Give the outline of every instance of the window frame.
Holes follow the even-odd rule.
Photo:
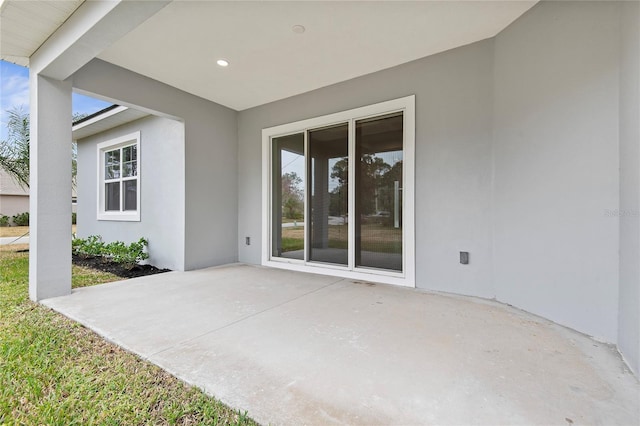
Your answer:
[[[125,135],[103,142],[97,144],[97,220],[102,221],[141,221],[141,156],[140,131]],[[122,149],[130,146],[136,146],[137,156],[137,173],[135,177],[122,177],[123,160]],[[120,150],[120,177],[116,179],[105,179],[105,153],[114,150]],[[119,182],[120,186],[120,211],[106,210],[105,188],[105,184],[111,182]],[[124,210],[124,202],[123,183],[129,181],[137,181],[136,202],[136,210]]]
[[[335,113],[262,129],[262,243],[261,264],[265,266],[298,271],[337,276],[351,279],[364,280],[409,287],[415,287],[415,95],[400,98]],[[349,122],[349,159],[355,155],[355,125],[356,121],[401,111],[403,115],[403,220],[403,268],[401,272],[388,270],[358,267],[345,268],[339,265],[306,262],[307,254],[307,245],[305,241],[305,260],[291,259],[273,257],[271,253],[272,237],[272,196],[271,191],[272,181],[272,139],[296,133],[303,133],[305,138],[305,155],[308,147],[307,131],[345,122]],[[354,167],[349,167],[349,181],[354,182]],[[308,220],[309,208],[305,194],[305,221]],[[350,241],[355,237],[354,226],[349,227]]]

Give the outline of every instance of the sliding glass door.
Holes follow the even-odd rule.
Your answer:
[[[308,235],[309,261],[327,263],[339,265],[348,265],[348,246],[349,242],[348,223],[348,208],[349,204],[348,189],[348,170],[349,164],[348,151],[349,147],[348,132],[348,123],[335,126],[308,131],[308,161],[307,165],[309,186],[310,225]]]
[[[402,271],[402,249],[403,245],[402,216],[403,137],[403,117],[401,113],[355,121],[355,128],[355,208],[355,266]]]
[[[304,133],[298,133],[272,139],[272,184],[271,188],[272,200],[272,210],[271,215],[272,227],[271,256],[276,257],[304,260],[304,242],[305,212],[304,208],[305,186]]]
[[[413,157],[413,96],[402,99],[320,118],[264,130],[266,155],[269,162],[267,196],[268,215],[266,219],[268,250],[262,257],[267,262],[300,270],[320,270],[332,269],[345,276],[365,277],[372,273],[382,276],[381,281],[405,285],[405,278],[413,279],[413,165],[406,160]],[[410,132],[407,132],[407,109],[411,110]],[[407,134],[412,136],[407,146]]]

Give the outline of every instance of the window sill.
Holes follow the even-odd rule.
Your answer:
[[[128,221],[141,222],[140,215],[137,211],[136,213],[108,213],[98,214],[97,219],[99,221]]]

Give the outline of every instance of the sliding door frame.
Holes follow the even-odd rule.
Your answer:
[[[415,95],[405,97],[336,113],[263,129],[262,136],[262,265],[277,268],[337,276],[357,280],[372,281],[415,288]],[[308,176],[305,172],[305,190],[304,205],[305,229],[304,260],[272,257],[272,211],[271,207],[272,169],[272,139],[298,133],[304,133],[305,162],[308,154],[308,131],[341,123],[349,123],[349,160],[355,162],[355,123],[359,120],[381,116],[396,112],[403,112],[403,167],[402,252],[403,266],[402,271],[357,267],[354,262],[355,221],[350,221],[348,228],[348,239],[349,261],[347,266],[307,262],[308,252],[307,244],[310,216]],[[350,164],[348,173],[349,185],[349,201],[348,213],[350,218],[354,218],[355,208],[353,201],[355,197],[355,166]]]

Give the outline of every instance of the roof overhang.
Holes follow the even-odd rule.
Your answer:
[[[84,118],[73,124],[72,129],[73,140],[80,140],[88,137],[111,129],[134,121],[150,115],[151,114],[124,106],[117,105],[113,105],[88,117]]]
[[[306,92],[493,37],[533,6],[538,0],[506,1],[308,1],[292,2],[270,1],[174,1],[165,0],[93,2],[80,0],[23,2],[14,0],[4,0],[0,8],[1,32],[0,56],[4,59],[24,63],[27,56],[34,71],[49,77],[64,79],[95,57],[236,110],[242,110]],[[231,63],[223,69],[215,62],[222,57]],[[55,5],[59,6],[56,13],[43,13]]]
[[[24,66],[29,66],[29,59],[33,54],[76,10],[85,0],[47,1],[14,1],[0,0],[0,58],[4,60]]]

